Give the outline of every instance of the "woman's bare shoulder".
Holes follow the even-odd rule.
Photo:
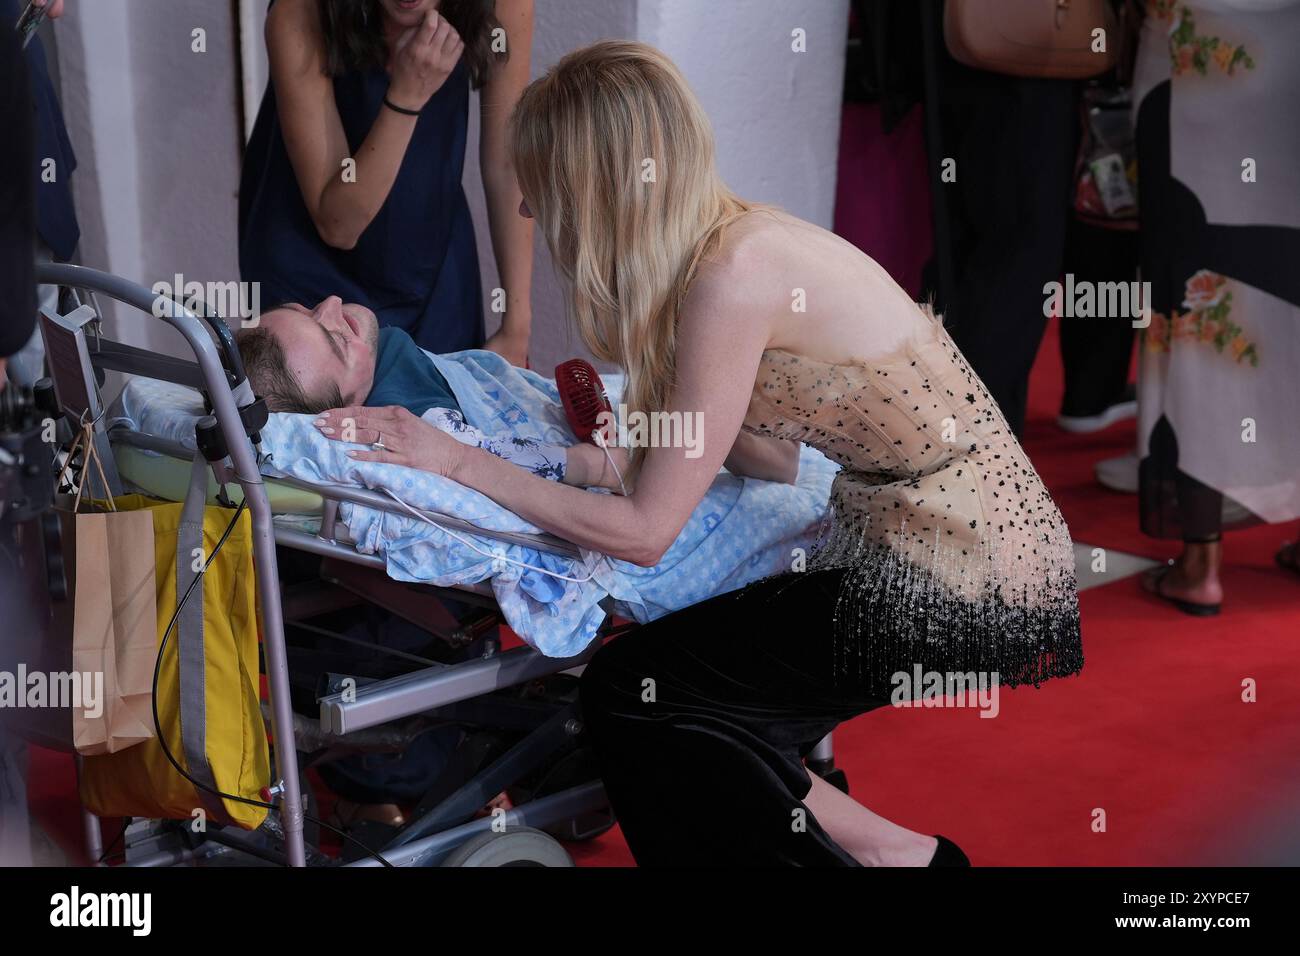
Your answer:
[[[722,296],[730,301],[741,301],[750,304],[767,299],[784,286],[782,249],[789,251],[791,240],[790,217],[778,210],[760,208],[743,216],[727,227],[717,248],[707,259],[701,261],[692,291],[700,287],[702,296]]]

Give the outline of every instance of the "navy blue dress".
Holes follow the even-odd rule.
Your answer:
[[[438,353],[482,347],[484,334],[479,267],[472,220],[461,181],[466,148],[470,82],[463,58],[422,111],[388,200],[351,251],[332,249],[321,239],[305,205],[285,147],[272,83],[268,86],[245,157],[241,180],[239,230],[241,275],[245,282],[259,282],[262,309],[292,301],[311,307],[332,294],[370,307],[382,325],[404,329],[422,348]],[[337,105],[352,155],[359,149],[379,113],[390,80],[384,69],[338,76],[333,82]]]
[[[51,78],[42,41],[39,35],[32,39],[24,54],[27,67],[35,126],[36,152],[31,174],[36,186],[37,235],[48,246],[55,261],[70,261],[74,255],[80,236],[71,187],[71,175],[76,169],[76,160]],[[25,4],[12,0],[0,0],[0,28],[11,30]],[[55,179],[48,183],[43,175],[45,160],[54,160]]]

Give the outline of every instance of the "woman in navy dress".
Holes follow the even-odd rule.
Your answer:
[[[505,295],[492,303],[493,312],[504,312],[501,328],[485,345],[519,365],[526,361],[530,323],[532,223],[518,214],[521,196],[505,147],[505,122],[528,79],[533,0],[276,0],[268,15],[266,33],[271,78],[245,158],[240,195],[240,267],[244,281],[260,283],[261,303],[316,302],[332,294],[369,306],[384,325],[405,329],[422,348],[437,352],[484,347],[484,314],[473,224],[462,184],[471,85],[481,90],[480,157],[493,245]]]

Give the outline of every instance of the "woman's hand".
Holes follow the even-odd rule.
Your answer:
[[[368,449],[350,450],[347,455],[356,460],[403,465],[445,477],[453,477],[466,447],[454,438],[400,406],[379,407],[351,406],[322,412],[315,423],[322,434],[333,440],[372,446]]]
[[[502,329],[490,337],[485,344],[484,348],[502,356],[513,365],[519,367],[527,367],[530,336],[527,332],[523,333],[510,332]]]
[[[429,100],[443,85],[461,57],[464,47],[462,39],[449,22],[431,10],[420,25],[408,29],[397,39],[392,61],[389,99],[395,106],[411,110],[421,110]]]

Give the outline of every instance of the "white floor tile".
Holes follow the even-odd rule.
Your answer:
[[[1160,562],[1112,549],[1105,549],[1075,541],[1074,548],[1076,571],[1081,591],[1135,575]]]

